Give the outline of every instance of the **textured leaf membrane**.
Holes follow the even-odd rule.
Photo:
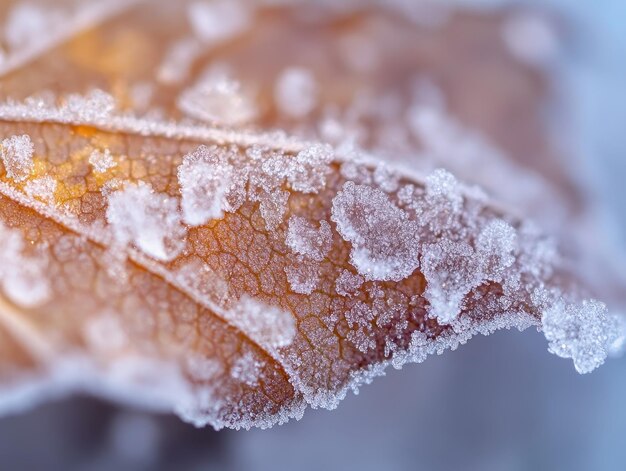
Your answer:
[[[100,27],[71,22],[76,36],[61,44],[44,37],[19,45],[30,29],[19,10],[6,11],[8,56],[2,83],[8,99],[0,107],[2,173],[0,184],[0,410],[25,407],[46,394],[81,390],[157,409],[173,410],[192,424],[234,428],[265,427],[301,416],[306,406],[333,408],[347,394],[391,366],[398,368],[500,328],[543,327],[552,353],[573,359],[578,372],[593,371],[622,341],[623,323],[596,299],[555,242],[518,213],[534,213],[536,200],[520,197],[515,215],[476,186],[465,184],[441,165],[472,179],[468,169],[482,162],[543,192],[549,209],[575,199],[535,123],[534,113],[542,94],[537,72],[513,61],[495,35],[503,18],[453,14],[441,25],[420,25],[398,18],[396,10],[347,4],[345,12],[319,6],[318,19],[306,22],[295,7],[221,1],[115,7],[104,12],[101,2],[79,2],[59,15],[106,19]],[[479,50],[491,43],[490,73],[463,58],[471,46]],[[504,111],[517,103],[522,125],[511,132],[496,129]],[[499,140],[494,145],[448,116],[453,112]],[[415,45],[407,60],[389,46],[399,41]],[[60,5],[41,5],[37,18],[51,18]],[[313,39],[320,55],[301,63]],[[474,97],[488,90],[493,97],[485,107]],[[335,65],[321,52],[339,50]],[[522,158],[535,145],[537,161]],[[562,211],[583,211],[575,201]],[[402,170],[420,161],[419,172]],[[269,53],[284,44],[284,55]],[[410,72],[423,67],[428,77]],[[465,82],[454,82],[462,69]],[[271,130],[279,127],[299,137]]]

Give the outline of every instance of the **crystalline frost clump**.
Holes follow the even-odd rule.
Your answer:
[[[581,374],[590,372],[602,364],[620,336],[618,320],[610,315],[605,304],[594,300],[585,300],[580,303],[568,303],[561,300],[552,305],[543,312],[542,323],[544,334],[549,343],[549,351],[563,358],[572,358],[576,370]]]
[[[2,158],[6,172],[8,177],[17,181],[21,181],[27,178],[33,170],[34,164],[32,159],[34,150],[33,143],[28,135],[22,135],[8,137],[2,141]]]
[[[132,243],[148,255],[160,260],[169,260],[176,256],[180,251],[184,242],[184,227],[181,223],[176,199],[163,194],[155,193],[149,185],[142,183],[138,184],[129,184],[123,189],[109,195],[106,215],[116,241],[121,245]]]
[[[181,187],[183,218],[185,223],[195,226],[203,224],[210,220],[221,218],[227,205],[225,199],[226,194],[230,188],[233,168],[227,161],[223,153],[216,148],[212,149],[201,145],[197,150],[185,156],[182,163],[178,168],[178,180]]]
[[[368,280],[387,280],[398,281],[409,276],[419,265],[419,255],[418,226],[416,222],[410,220],[406,212],[396,206],[383,191],[364,185],[356,185],[352,182],[346,182],[333,200],[331,219],[336,223],[338,231],[343,238],[352,244],[350,260],[360,274]]]

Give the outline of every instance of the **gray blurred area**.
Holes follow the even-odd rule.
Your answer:
[[[473,339],[459,349],[388,374],[363,389],[358,396],[349,396],[336,411],[308,411],[302,420],[265,431],[236,432],[194,428],[175,418],[124,409],[93,399],[76,397],[38,407],[30,412],[0,419],[0,461],[2,469],[84,470],[305,470],[502,470],[626,470],[626,358],[612,359],[590,375],[579,376],[569,362],[548,353],[544,336],[531,330],[525,332],[507,331]],[[590,2],[551,0],[552,5],[582,32],[580,43],[568,45],[571,62],[563,64],[561,97],[570,109],[578,140],[571,144],[577,151],[576,171],[590,178],[589,192],[617,223],[614,238],[622,248],[626,245],[626,132],[626,7],[622,0]]]
[[[0,461],[6,469],[87,470],[314,470],[493,470],[622,470],[626,468],[626,408],[623,401],[626,396],[626,359],[612,360],[591,375],[579,376],[568,362],[547,353],[544,337],[536,332],[501,331],[488,337],[477,337],[456,351],[428,359],[423,365],[409,365],[401,371],[391,371],[355,396],[348,397],[335,411],[308,411],[302,420],[264,431],[256,430],[239,432],[196,429],[174,418],[120,409],[92,399],[74,398],[40,407],[27,414],[3,419],[0,423]]]

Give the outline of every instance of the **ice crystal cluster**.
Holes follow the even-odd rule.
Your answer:
[[[151,29],[138,20],[137,45],[124,35],[123,48],[104,60],[77,47],[58,48],[59,34],[47,46],[80,73],[99,75],[94,84],[115,83],[111,90],[61,83],[59,92],[24,92],[0,105],[0,410],[24,407],[50,392],[84,390],[112,398],[174,412],[193,424],[235,428],[266,427],[301,416],[306,406],[333,408],[344,396],[385,371],[461,345],[474,335],[503,328],[535,326],[544,332],[551,353],[571,359],[579,373],[591,372],[624,342],[624,323],[611,309],[620,300],[585,281],[567,254],[574,236],[563,244],[531,221],[539,200],[548,215],[560,201],[536,172],[523,173],[502,148],[463,126],[446,103],[446,92],[420,76],[405,87],[388,86],[373,70],[403,75],[411,56],[395,64],[380,50],[395,33],[405,44],[417,44],[414,28],[381,22],[366,31],[340,32],[318,43],[335,51],[338,64],[303,65],[299,40],[285,48],[285,59],[274,51],[277,34],[300,17],[280,15],[290,2],[269,2],[275,14],[257,15],[265,2],[191,1],[163,15],[175,15],[181,30]],[[21,63],[46,45],[30,38],[56,16],[18,9],[9,15],[4,42],[9,45],[17,80],[8,83],[19,88]],[[88,2],[72,11],[74,34],[87,28],[93,18],[136,14],[115,3]],[[323,1],[315,21],[371,14],[358,1],[341,7]],[[130,84],[109,80],[110,61],[120,60],[140,78]],[[58,72],[44,61],[24,84]],[[360,44],[370,56],[347,59],[345,50]],[[515,194],[518,212],[508,209],[502,194]],[[526,195],[521,180],[542,195],[538,200]],[[270,48],[275,61],[259,61],[258,49],[267,54]],[[345,71],[350,80],[328,77],[334,69]],[[388,7],[417,14],[403,1]],[[324,28],[312,28],[307,34],[327,35]],[[433,52],[428,61],[447,56]],[[594,299],[607,294],[606,304]]]

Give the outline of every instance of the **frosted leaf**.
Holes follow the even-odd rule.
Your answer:
[[[604,362],[609,352],[621,334],[617,320],[609,314],[605,304],[594,300],[585,300],[580,303],[568,303],[561,300],[543,311],[542,320],[543,332],[549,343],[549,351],[563,358],[572,358],[576,369],[580,374],[589,373]]]
[[[316,261],[322,261],[329,251],[332,243],[332,232],[330,226],[327,221],[323,220],[319,222],[319,228],[315,228],[305,217],[293,216],[289,218],[286,243],[294,253],[299,254]]]
[[[252,298],[245,296],[231,309],[225,313],[226,319],[241,330],[247,335],[265,348],[273,350],[290,345],[296,333],[296,325],[295,320],[292,314],[277,307],[273,306],[269,306]]]
[[[103,151],[96,149],[90,154],[89,161],[90,165],[91,165],[96,173],[104,173],[117,165],[113,158],[109,149],[106,149]]]
[[[34,308],[46,302],[51,294],[50,283],[46,275],[47,259],[41,256],[24,256],[25,241],[19,232],[0,224],[0,282],[4,293],[11,301],[24,308]]]
[[[389,280],[398,281],[411,275],[419,265],[418,225],[409,219],[407,213],[398,207],[380,190],[364,185],[357,185],[347,181],[332,201],[332,217],[342,238],[352,244],[350,262],[366,280]]]
[[[282,71],[278,78],[274,88],[274,99],[277,107],[281,113],[292,118],[301,118],[309,114],[316,107],[318,91],[315,78],[309,70],[298,67],[291,67]]]
[[[109,195],[106,216],[116,241],[119,245],[126,245],[132,243],[148,255],[160,260],[170,260],[180,252],[184,243],[184,228],[181,224],[176,200],[164,194],[155,193],[149,185],[142,183],[137,184],[129,184],[124,188]]]
[[[304,294],[311,294],[317,286],[319,279],[319,267],[317,263],[309,261],[303,258],[299,257],[296,264],[287,266],[284,270],[287,276],[287,279],[292,290],[297,293]]]
[[[457,219],[463,207],[463,198],[460,186],[454,175],[443,169],[437,169],[431,174],[427,176],[425,184],[425,203],[422,209],[421,219],[423,224],[427,224],[432,232],[439,232],[453,229],[457,223]]]
[[[343,270],[336,280],[335,285],[335,289],[338,294],[342,296],[350,296],[356,293],[363,283],[365,281],[363,277],[357,274],[354,274],[347,270]]]
[[[200,355],[191,355],[186,358],[186,369],[195,380],[200,381],[210,381],[219,375],[223,371],[223,366],[216,360],[211,358],[207,358]]]
[[[212,219],[218,219],[222,217],[226,206],[225,197],[231,185],[231,177],[234,170],[232,166],[228,164],[222,152],[205,146],[201,146],[192,153],[188,154],[183,158],[183,162],[178,168],[178,181],[181,188],[183,217],[184,222],[194,226],[201,225]]]
[[[232,126],[249,122],[256,116],[257,110],[252,100],[243,92],[241,84],[237,81],[232,79],[223,71],[217,69],[213,69],[208,71],[192,86],[181,93],[177,103],[180,110],[188,116],[202,121]]]
[[[21,181],[27,178],[33,170],[34,166],[33,159],[34,147],[29,135],[16,135],[2,140],[2,158],[6,172],[8,177],[17,181]]]
[[[230,374],[234,379],[238,380],[247,385],[253,387],[257,385],[261,371],[261,362],[256,358],[254,354],[250,352],[246,352],[236,360],[231,368]]]
[[[54,203],[54,196],[57,186],[57,181],[48,175],[43,177],[27,181],[24,187],[25,192],[31,197],[39,199],[47,203]]]
[[[206,43],[210,44],[219,42],[232,37],[244,30],[250,25],[251,15],[250,7],[239,0],[213,0],[211,1],[196,1],[190,4],[187,11],[187,17],[197,38]]]

